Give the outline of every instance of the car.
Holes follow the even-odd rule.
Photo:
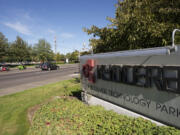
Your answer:
[[[0,71],[9,71],[9,67],[6,65],[0,65]]]
[[[42,64],[41,69],[44,70],[50,70],[48,71],[52,70],[55,70],[60,69],[58,68],[60,67],[55,64],[48,62],[46,62]]]
[[[26,66],[22,65],[19,65],[18,68],[19,70],[23,70],[26,69]]]

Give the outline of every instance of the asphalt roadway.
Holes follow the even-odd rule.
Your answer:
[[[40,69],[30,68],[23,71],[14,70],[12,71],[4,72],[0,72],[0,96],[2,96],[18,92],[26,90],[32,88],[40,86],[51,83],[57,82],[62,80],[66,80],[70,79],[74,77],[78,77],[79,75],[79,65],[77,64],[66,64],[68,65],[63,65],[59,67],[61,68],[57,70],[45,71],[41,71]]]

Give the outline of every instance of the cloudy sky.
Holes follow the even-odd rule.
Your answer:
[[[38,39],[43,38],[50,42],[54,51],[54,38],[56,35],[57,41],[57,52],[64,53],[71,52],[76,49],[81,50],[84,42],[87,46],[90,37],[81,29],[84,27],[89,28],[93,25],[100,27],[106,26],[109,22],[106,19],[107,16],[114,17],[115,13],[115,5],[117,2],[117,0],[0,0],[0,30],[8,39],[10,43],[15,40],[17,35],[21,37],[25,40],[30,44],[34,44],[38,42]]]

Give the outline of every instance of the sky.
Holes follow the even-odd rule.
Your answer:
[[[81,51],[84,43],[88,49],[89,40],[91,36],[84,32],[82,28],[89,28],[93,25],[100,27],[106,26],[111,23],[105,17],[115,17],[115,5],[117,2],[117,0],[0,0],[0,32],[2,32],[8,40],[9,42],[13,42],[16,38],[16,36],[20,36],[29,44],[33,45],[37,43],[39,39],[44,39],[51,44],[53,52],[54,50],[54,38],[56,35],[57,48],[57,52],[64,54],[77,50]]]

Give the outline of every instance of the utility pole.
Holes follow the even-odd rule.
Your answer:
[[[55,54],[57,53],[57,49],[56,51],[57,48],[56,43],[56,37],[55,35],[54,40],[55,50]]]
[[[85,51],[87,50],[85,42],[84,41],[82,50]]]

